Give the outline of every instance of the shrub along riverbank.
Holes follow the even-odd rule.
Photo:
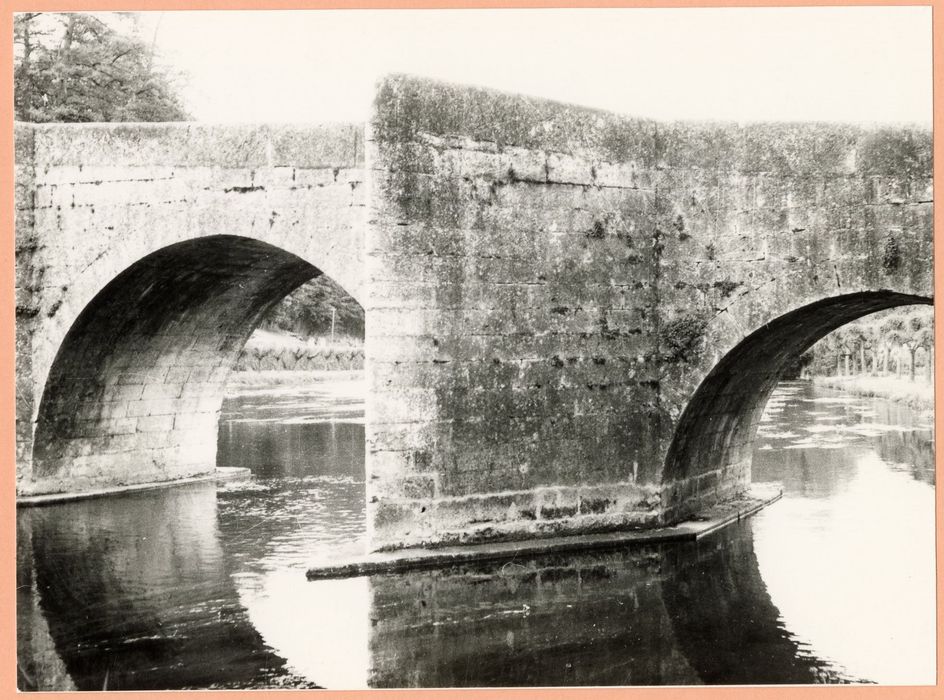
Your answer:
[[[884,398],[905,404],[914,409],[930,411],[934,409],[934,387],[933,380],[917,379],[913,381],[906,377],[882,376],[815,376],[813,380],[814,384],[846,391],[860,396]]]
[[[354,370],[363,369],[364,363],[363,343],[358,339],[346,338],[336,339],[334,343],[319,341],[304,341],[292,335],[257,330],[246,344],[236,363],[236,372],[309,371]]]

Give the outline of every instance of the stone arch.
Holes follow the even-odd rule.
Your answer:
[[[47,376],[35,424],[32,461],[32,491],[52,492],[177,479],[208,473],[215,467],[218,416],[226,378],[244,344],[265,313],[297,286],[323,273],[309,262],[283,248],[248,237],[215,235],[195,238],[160,248],[131,264],[104,286],[78,315],[58,349]]]
[[[843,294],[815,301],[778,316],[749,334],[718,361],[697,388],[680,416],[664,462],[663,483],[675,485],[670,495],[670,508],[674,509],[676,518],[689,514],[749,482],[753,440],[767,401],[785,369],[814,344],[834,330],[865,315],[900,306],[933,303],[930,297],[885,290]]]
[[[107,246],[96,255],[94,261],[69,279],[42,314],[42,330],[34,335],[30,373],[39,387],[44,387],[57,352],[82,312],[91,305],[102,289],[102,280],[111,279],[153,253],[176,244],[188,243],[202,237],[219,238],[217,231],[241,231],[237,234],[227,234],[232,238],[250,238],[270,245],[302,259],[317,259],[319,271],[338,283],[362,306],[364,297],[362,266],[356,257],[353,263],[338,253],[336,242],[319,230],[314,236],[269,236],[250,227],[238,227],[238,211],[229,212],[233,217],[222,224],[218,222],[208,228],[209,232],[193,232],[189,226],[162,228],[157,246],[151,238],[135,235],[126,235],[107,241]],[[359,241],[353,240],[349,250],[355,254],[359,252]],[[36,396],[36,403],[32,417],[35,422],[40,396]],[[225,206],[215,211],[227,212]],[[320,249],[330,254],[318,255]]]

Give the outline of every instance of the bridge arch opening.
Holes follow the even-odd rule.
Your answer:
[[[216,234],[166,246],[142,258],[112,279],[79,314],[56,354],[45,385],[34,429],[32,479],[48,492],[178,479],[208,473],[215,469],[218,419],[227,378],[248,338],[270,309],[303,283],[322,274],[313,264],[283,249],[252,238]]]
[[[675,485],[668,497],[674,518],[681,518],[749,483],[754,438],[769,397],[787,369],[796,364],[802,354],[833,331],[864,316],[900,306],[934,304],[930,297],[883,290],[837,295],[790,311],[755,330],[725,355],[706,376],[688,402],[678,422],[664,463],[663,484]]]

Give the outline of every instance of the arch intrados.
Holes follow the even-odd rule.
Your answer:
[[[222,394],[221,383],[254,328],[271,307],[304,282],[322,273],[318,268],[294,254],[269,243],[251,237],[220,235],[194,238],[167,245],[144,256],[110,279],[81,311],[59,345],[44,382],[42,396],[36,411],[34,450],[34,477],[57,475],[69,459],[94,454],[99,445],[110,443],[129,443],[102,449],[128,450],[135,435],[113,435],[108,431],[128,432],[126,404],[151,398],[165,402],[161,415],[194,412],[194,425],[205,425],[218,410]],[[134,434],[153,415],[139,415]],[[187,423],[182,419],[165,428],[170,432]],[[161,421],[155,418],[146,427],[156,430]],[[140,396],[131,396],[139,384]],[[195,378],[202,365],[203,376]]]
[[[788,312],[756,329],[722,357],[701,382],[680,416],[664,463],[663,482],[667,484],[728,466],[734,456],[741,459],[753,440],[757,421],[784,369],[818,341],[836,329],[871,313],[906,305],[931,305],[934,301],[929,297],[884,290],[839,295],[817,301]]]

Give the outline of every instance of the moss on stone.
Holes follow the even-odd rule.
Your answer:
[[[712,285],[713,288],[718,290],[723,298],[729,297],[734,291],[743,284],[727,278],[714,282]]]
[[[694,363],[699,359],[703,351],[707,322],[701,317],[690,315],[673,320],[662,327],[660,334],[660,344],[664,361],[676,363],[681,362]]]
[[[891,233],[887,237],[884,245],[882,263],[882,267],[886,274],[892,274],[897,271],[901,264],[901,254],[899,242]]]

